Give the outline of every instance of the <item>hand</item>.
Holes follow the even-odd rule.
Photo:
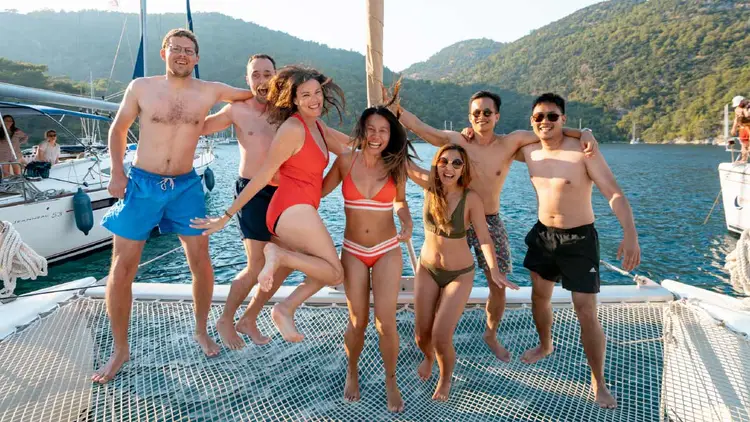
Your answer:
[[[125,174],[124,169],[119,171],[114,171],[112,172],[108,186],[108,192],[114,197],[119,199],[123,199],[125,194],[125,190],[127,186],[128,182],[128,178]]]
[[[598,143],[594,137],[591,131],[586,130],[582,132],[580,140],[583,151],[585,157],[591,157],[595,156],[598,150]]]
[[[622,258],[622,267],[624,270],[629,272],[634,270],[640,263],[641,258],[640,255],[641,253],[637,237],[625,236],[618,248],[617,257],[618,261]]]
[[[464,128],[461,132],[461,135],[468,140],[470,140],[474,138],[474,131],[472,127],[466,127],[468,128]]]
[[[498,268],[495,267],[490,269],[492,279],[491,281],[495,283],[498,287],[503,288],[507,287],[514,290],[520,290],[519,286],[508,280],[506,276],[500,273]]]
[[[397,238],[399,242],[405,242],[411,238],[413,229],[413,225],[411,224],[406,224],[402,223],[401,226],[401,230],[399,234],[398,233]]]
[[[224,228],[230,217],[224,216],[220,217],[197,218],[191,219],[191,223],[190,227],[198,229],[204,229],[203,235],[206,236],[214,233]]]

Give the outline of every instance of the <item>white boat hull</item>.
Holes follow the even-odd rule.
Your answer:
[[[719,167],[719,171],[722,194],[722,201],[727,229],[732,232],[741,234],[746,228],[750,227],[750,165],[742,164],[722,163]]]

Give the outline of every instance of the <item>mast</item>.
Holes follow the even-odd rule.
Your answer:
[[[147,63],[147,17],[146,0],[141,0],[140,20],[141,34],[141,47],[143,72],[142,76],[148,76]]]
[[[384,14],[384,0],[366,0],[367,20],[367,29],[368,33],[367,42],[366,60],[367,82],[367,95],[368,107],[377,104],[382,104],[383,100],[382,94],[383,80],[383,36]]]

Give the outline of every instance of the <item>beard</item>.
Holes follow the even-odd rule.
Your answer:
[[[182,70],[168,69],[169,73],[171,73],[172,76],[180,78],[186,78],[192,75],[193,70],[192,69],[186,70]]]

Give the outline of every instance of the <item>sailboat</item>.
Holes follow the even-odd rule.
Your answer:
[[[341,399],[346,367],[341,336],[348,322],[345,294],[328,286],[312,297],[297,314],[298,327],[309,334],[302,343],[285,343],[277,336],[266,346],[251,345],[240,351],[222,350],[220,357],[207,359],[190,340],[193,321],[190,284],[134,283],[132,289],[135,302],[130,330],[131,357],[115,380],[105,385],[91,384],[90,373],[110,353],[112,340],[103,299],[106,281],[87,277],[43,290],[0,306],[0,386],[0,421],[55,420],[165,420],[237,421],[258,420],[399,420],[514,421],[518,420],[581,421],[750,421],[750,341],[750,314],[742,300],[666,279],[659,283],[604,263],[607,269],[633,278],[628,285],[602,284],[598,314],[603,323],[607,341],[606,374],[620,405],[616,410],[602,409],[593,402],[588,369],[570,294],[557,285],[553,292],[555,352],[533,366],[518,361],[517,355],[508,363],[496,359],[482,341],[489,288],[474,286],[456,331],[456,365],[450,400],[442,403],[431,399],[437,377],[421,380],[415,370],[421,356],[414,343],[413,277],[403,276],[398,294],[397,330],[401,339],[397,377],[406,405],[403,414],[388,413],[382,391],[383,372],[374,324],[369,325],[360,364],[361,398],[356,404]],[[508,347],[516,353],[538,343],[530,309],[531,287],[522,287],[520,291],[507,291],[507,309],[500,328]],[[384,0],[366,0],[369,38],[366,57],[368,105],[381,102]],[[268,307],[259,314],[258,327],[264,331],[273,329]],[[290,296],[295,286],[282,286],[269,301],[274,304]],[[219,303],[226,301],[230,285],[215,287],[212,300]],[[209,324],[213,324],[222,307],[217,304],[211,311]],[[414,266],[417,258],[409,250],[410,261]]]
[[[111,245],[112,234],[98,223],[117,199],[107,192],[111,163],[109,153],[91,131],[85,129],[83,136],[74,135],[63,123],[65,117],[80,118],[84,129],[92,127],[85,122],[96,121],[111,122],[120,104],[100,100],[4,83],[0,83],[0,98],[12,98],[23,102],[0,101],[0,117],[9,114],[15,118],[19,127],[24,127],[23,121],[33,119],[47,121],[69,145],[62,145],[61,161],[51,166],[49,174],[17,176],[0,180],[0,219],[11,223],[25,243],[50,263],[55,263],[84,255]],[[210,166],[215,158],[212,143],[200,143],[193,160],[193,165],[203,181],[204,192],[210,191],[214,184]],[[147,46],[144,41],[145,29],[145,13],[142,13],[142,38],[137,62],[134,71],[134,77],[145,76]],[[131,133],[124,161],[127,168],[134,159],[137,146]],[[37,105],[38,103],[52,104],[56,107]]]

